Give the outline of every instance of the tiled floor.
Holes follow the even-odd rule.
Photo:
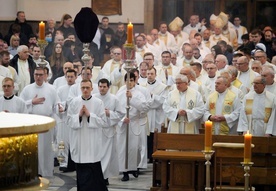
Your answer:
[[[108,186],[108,190],[111,191],[149,191],[152,183],[152,164],[148,164],[148,169],[140,170],[140,174],[138,178],[134,178],[131,174],[130,176],[130,180],[126,182],[123,182],[119,179],[121,179],[122,175],[120,175],[116,177],[110,178],[109,181],[110,185]],[[59,172],[58,168],[56,166],[55,171],[55,177],[51,179],[50,180],[50,186],[45,190],[43,191],[77,191],[76,184],[76,172],[64,173]]]

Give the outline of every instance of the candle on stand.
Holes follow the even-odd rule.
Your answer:
[[[127,44],[132,44],[133,32],[133,24],[131,24],[131,21],[127,26]]]
[[[42,20],[39,24],[39,39],[41,40],[45,40],[45,24]]]
[[[205,122],[205,151],[211,151],[212,137],[212,122],[208,120],[208,121]]]
[[[252,135],[251,133],[250,135],[248,130],[247,132],[244,136],[244,163],[248,163],[251,162],[251,145],[252,139]]]

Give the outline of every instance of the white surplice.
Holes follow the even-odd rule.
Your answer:
[[[126,132],[127,124],[123,123],[123,118],[118,125],[117,140],[117,145],[119,156],[119,168],[120,172],[124,172],[128,171],[137,170],[138,164],[138,150],[139,136],[141,132],[140,119],[140,113],[148,109],[144,95],[140,92],[135,87],[130,90],[132,94],[132,98],[130,98],[130,103],[129,118],[130,118],[128,138],[128,168],[125,168],[126,152]],[[126,107],[126,88],[122,88],[118,91],[116,95],[119,100],[122,107]]]
[[[26,86],[21,92],[20,97],[26,102],[28,110],[30,114],[34,114],[52,117],[56,110],[55,110],[58,102],[58,98],[57,93],[54,87],[47,83],[43,83],[40,87],[35,83]],[[38,173],[43,176],[49,177],[53,177],[54,163],[54,152],[52,148],[52,145],[54,133],[54,127],[47,132],[38,134]],[[31,100],[36,96],[39,98],[44,97],[45,101],[41,104],[33,105]]]
[[[12,113],[28,113],[28,112],[25,101],[19,97],[18,97],[14,95],[12,96],[14,97],[9,97],[11,98],[7,99],[3,96],[0,97],[0,112],[5,110]]]
[[[102,129],[102,158],[101,162],[103,174],[105,179],[110,177],[117,176],[119,173],[119,169],[118,152],[116,146],[117,146],[116,141],[117,143],[116,134],[116,128],[118,123],[123,117],[125,113],[125,108],[122,107],[115,95],[108,93],[106,95],[102,95],[98,93],[94,96],[102,100],[105,106],[105,108],[109,110],[111,116],[107,116],[107,120],[108,126]]]
[[[243,103],[240,113],[238,127],[237,131],[240,132],[245,132],[250,129],[253,131],[251,132],[253,136],[265,136],[265,134],[271,134],[275,133],[276,130],[275,125],[275,100],[274,98],[274,103],[271,107],[272,109],[270,117],[266,125],[265,126],[264,119],[266,114],[265,112],[266,93],[271,93],[264,91],[263,93],[259,94],[255,93],[254,91],[250,91],[249,93],[244,96]],[[253,100],[252,111],[251,120],[250,118],[251,123],[251,127],[249,127],[250,125],[248,118],[246,114],[246,100],[252,98],[249,98],[250,94],[253,94],[254,98]]]
[[[104,105],[102,101],[94,96],[87,100],[83,99],[80,95],[72,100],[69,106],[68,111],[68,117],[67,124],[70,129],[69,133],[70,151],[72,159],[75,163],[93,163],[101,161],[102,157],[102,128],[108,126],[105,111]],[[89,111],[90,115],[89,120],[86,116],[82,116],[81,122],[80,120],[79,113],[84,104]]]

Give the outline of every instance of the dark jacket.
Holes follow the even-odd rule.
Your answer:
[[[34,71],[36,67],[36,63],[33,60],[31,56],[29,56],[28,61],[30,76],[30,83],[34,83]],[[18,63],[19,56],[17,53],[10,61],[10,66],[12,66],[16,71],[18,74],[18,66],[17,62]],[[18,75],[20,75],[19,73]]]
[[[26,21],[22,23],[19,22],[17,18],[16,18],[14,23],[19,24],[21,27],[21,33],[25,34],[28,39],[32,33],[33,34],[34,34],[31,25],[29,25]],[[14,24],[11,24],[9,30],[9,34],[12,34],[12,25]]]

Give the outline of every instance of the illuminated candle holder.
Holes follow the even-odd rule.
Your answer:
[[[132,42],[133,26],[130,22],[128,25],[127,32],[128,30],[127,37],[127,43],[123,45],[122,56],[122,58],[124,62],[124,68],[127,72],[127,76],[126,83],[127,90],[129,90],[130,76],[130,74],[131,70],[135,68],[134,66],[135,58],[135,46]],[[126,144],[125,163],[125,168],[128,169],[128,140],[129,128],[129,124],[127,124],[126,133]],[[128,98],[127,96],[126,111],[126,117],[129,118],[130,102],[129,96]]]
[[[205,156],[206,162],[205,161],[206,169],[206,183],[205,190],[207,191],[211,191],[210,180],[210,169],[211,163],[210,161],[214,152],[212,149],[212,122],[208,120],[208,121],[205,122],[205,141],[204,150],[202,151]]]
[[[248,130],[247,132],[244,136],[244,161],[242,162],[241,163],[244,168],[245,173],[244,175],[245,179],[244,186],[244,190],[248,190],[249,188],[249,183],[250,171],[250,167],[255,163],[251,162],[251,158],[252,150],[251,152],[252,146],[254,149],[254,145],[252,143],[252,134],[248,133],[250,132]]]
[[[48,44],[48,43],[45,39],[45,24],[42,20],[39,24],[39,32],[38,45],[40,48],[41,53],[39,57],[40,61],[38,64],[40,67],[46,67],[47,63],[45,60],[45,56],[44,54],[45,48]]]

